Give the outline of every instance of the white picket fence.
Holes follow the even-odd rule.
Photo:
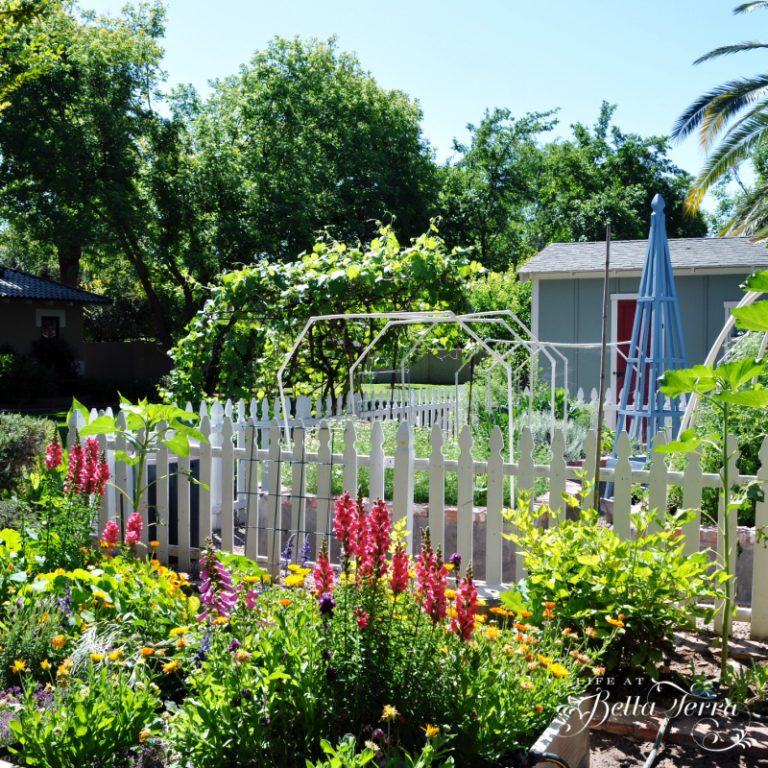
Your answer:
[[[361,480],[361,470],[367,469],[368,498],[385,498],[385,473],[392,472],[391,510],[394,521],[403,519],[410,534],[428,523],[433,541],[447,552],[458,550],[466,560],[479,561],[478,575],[491,585],[515,581],[522,576],[522,565],[511,544],[502,538],[505,487],[533,493],[538,478],[547,482],[552,509],[546,524],[556,526],[565,513],[562,497],[568,481],[593,476],[596,432],[590,432],[583,448],[587,459],[583,469],[566,465],[563,453],[565,443],[562,431],[554,431],[551,446],[552,460],[547,464],[534,463],[532,435],[527,428],[522,431],[517,462],[504,461],[504,438],[498,426],[491,431],[489,460],[475,461],[471,429],[465,425],[459,434],[459,458],[451,461],[444,456],[445,429],[436,419],[431,428],[431,454],[427,457],[416,458],[412,423],[400,420],[394,456],[384,456],[384,433],[380,419],[371,424],[371,450],[365,456],[358,451],[355,421],[336,426],[324,419],[315,429],[317,450],[307,450],[307,427],[294,421],[288,445],[282,422],[275,418],[268,426],[241,406],[204,409],[198,425],[209,441],[192,445],[189,457],[174,457],[162,446],[151,457],[145,478],[133,478],[132,467],[115,459],[114,450],[125,449],[119,438],[102,437],[116,487],[109,487],[100,511],[100,528],[109,520],[131,512],[118,488],[125,491],[154,477],[151,504],[143,503],[144,543],[156,538],[160,560],[174,558],[179,569],[190,570],[206,539],[214,536],[225,551],[241,546],[245,554],[275,571],[286,543],[292,535],[294,561],[307,535],[311,554],[332,531],[333,476],[341,477],[341,488],[355,492]],[[699,508],[703,489],[720,487],[720,475],[703,473],[697,456],[691,456],[684,472],[669,471],[663,455],[655,452],[647,469],[634,469],[630,463],[631,446],[625,433],[618,439],[616,467],[601,469],[601,480],[613,483],[613,525],[621,537],[632,536],[630,518],[633,483],[647,485],[650,509],[665,509],[670,486],[682,486],[684,508]],[[736,617],[751,621],[753,637],[768,638],[768,548],[755,544],[751,577],[751,609],[742,607]],[[414,504],[414,483],[417,472],[428,473],[429,497],[426,511]],[[701,521],[697,518],[686,527],[686,548],[692,552],[698,548]],[[457,502],[455,513],[445,511],[446,479],[456,476]],[[760,450],[761,467],[756,480],[768,482],[768,437]],[[768,501],[760,501],[756,511],[756,530],[768,525]],[[755,477],[738,475],[735,453],[730,471],[735,483],[752,482]],[[475,502],[477,487],[485,488],[485,505],[481,510]],[[730,516],[731,541],[736,542],[736,521]],[[313,493],[307,492],[309,474],[314,478]],[[656,445],[666,439],[657,435]],[[74,439],[74,422],[69,437]],[[735,563],[735,546],[730,555]]]

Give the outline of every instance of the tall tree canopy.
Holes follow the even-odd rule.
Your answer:
[[[377,221],[392,217],[403,236],[413,236],[427,227],[434,193],[435,167],[431,152],[421,133],[421,109],[401,91],[384,91],[351,54],[338,52],[334,39],[326,42],[275,39],[236,75],[216,84],[213,95],[203,103],[189,89],[176,95],[177,108],[189,123],[190,141],[198,156],[200,178],[212,188],[203,205],[214,223],[216,242],[230,261],[250,259],[254,253],[292,260],[302,251],[311,247],[319,231],[326,229],[339,239],[371,239]],[[224,199],[214,197],[215,192],[225,192]]]
[[[469,126],[471,137],[469,145],[455,145],[462,157],[445,167],[440,199],[444,219],[442,227],[448,242],[473,245],[483,265],[495,269],[518,264],[551,242],[602,239],[607,221],[611,221],[615,237],[626,239],[647,238],[650,201],[655,193],[661,193],[667,202],[668,232],[675,237],[706,235],[706,223],[701,215],[688,216],[683,213],[683,203],[691,177],[668,160],[668,139],[625,133],[611,123],[615,107],[604,102],[594,128],[578,123],[572,126],[572,138],[543,142],[542,138],[555,124],[554,113],[529,114],[515,120],[507,109],[488,112],[478,126]]]

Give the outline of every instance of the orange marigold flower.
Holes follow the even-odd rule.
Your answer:
[[[67,640],[66,636],[62,634],[57,634],[51,639],[51,643],[55,650],[59,650],[66,644]]]
[[[440,731],[440,728],[434,725],[430,724],[426,724],[423,729],[427,737],[428,738],[432,738],[438,735]]]
[[[619,618],[615,619],[611,618],[607,618],[606,621],[609,624],[618,628],[622,628],[625,626],[623,621]]]
[[[529,618],[533,616],[533,613],[529,611],[521,611],[519,615],[521,616],[521,618],[525,619]]]
[[[176,640],[175,644],[176,648],[181,649],[182,649],[188,645],[188,642],[185,637],[180,637]]]
[[[155,648],[146,646],[140,649],[140,654],[146,657],[147,657],[151,656],[155,654]]]
[[[556,604],[556,603],[552,601],[548,601],[544,603],[545,608],[550,609],[550,610],[555,608]]]
[[[536,705],[535,708],[536,713],[541,713],[543,710],[543,706],[541,705]]]
[[[172,673],[178,670],[181,665],[181,663],[177,658],[162,665],[162,669],[163,673],[168,674]]]
[[[139,741],[143,743],[147,741],[151,738],[151,732],[146,727],[140,731],[139,736]]]
[[[281,606],[286,607],[290,606],[291,605],[293,601],[289,598],[283,598],[279,601]]]

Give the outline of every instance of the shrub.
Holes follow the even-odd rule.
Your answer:
[[[32,468],[44,449],[46,443],[53,437],[55,425],[48,420],[11,413],[0,413],[0,493],[12,491],[18,486],[23,470]]]
[[[556,601],[560,618],[570,626],[597,640],[615,634],[606,660],[611,665],[643,666],[648,674],[655,675],[657,665],[671,645],[673,631],[682,627],[694,629],[696,617],[711,618],[714,609],[698,607],[702,600],[713,600],[716,594],[712,563],[707,552],[684,555],[684,539],[678,529],[695,513],[656,515],[643,512],[631,515],[636,537],[624,541],[611,529],[598,524],[597,513],[593,510],[582,511],[577,520],[561,520],[555,528],[545,529],[538,520],[549,510],[529,511],[527,499],[523,499],[513,515],[519,533],[508,535],[521,549],[528,574],[519,590],[536,615],[541,615],[545,602]],[[514,591],[506,594],[507,601],[519,599],[520,595]]]

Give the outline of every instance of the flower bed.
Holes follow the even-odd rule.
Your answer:
[[[330,563],[326,541],[310,568],[306,545],[293,563],[289,544],[279,581],[274,582],[249,559],[205,548],[197,584],[167,568],[141,547],[141,517],[129,515],[123,531],[116,520],[107,525],[98,550],[85,546],[107,470],[90,441],[63,461],[59,445],[53,444],[39,470],[37,503],[58,505],[38,529],[0,531],[0,590],[4,639],[0,657],[0,743],[16,765],[80,768],[87,766],[133,767],[391,765],[504,765],[523,756],[565,701],[584,690],[591,675],[596,653],[557,618],[555,605],[547,603],[544,621],[533,625],[530,612],[494,607],[483,616],[471,570],[457,553],[446,559],[425,531],[417,557],[409,556],[404,534],[391,523],[386,503],[377,502],[369,509],[346,494],[337,501],[334,522],[344,558],[337,568]]]

